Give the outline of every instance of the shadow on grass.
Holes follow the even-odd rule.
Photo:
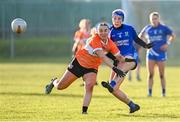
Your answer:
[[[15,92],[0,92],[0,95],[15,96],[40,96],[44,97],[45,96],[49,96],[50,98],[50,96],[65,97],[69,97],[82,98],[83,96],[84,95],[76,94],[69,94],[65,93],[67,94],[61,93],[63,94],[58,93],[60,94],[56,93],[50,94],[47,95],[43,93],[29,93]],[[94,98],[112,98],[112,96],[102,95],[93,95]]]
[[[138,114],[134,115],[136,114],[116,114],[119,116],[130,117],[143,118],[147,118],[145,119],[149,118],[149,120],[152,119],[156,119],[160,118],[169,119],[167,118],[172,119],[180,119],[180,116],[171,114],[166,114],[160,113],[162,114],[154,113],[151,113],[143,115]]]
[[[73,94],[61,93],[57,93],[47,94],[49,95],[42,93],[31,93],[15,92],[0,92],[0,95],[4,95],[19,96],[50,96],[65,97],[72,97],[81,98],[84,96],[80,94]],[[169,99],[180,98],[180,96],[168,96],[163,98],[161,97],[156,97],[158,96],[154,97],[148,97],[144,96],[144,97],[142,96],[138,96],[140,97],[131,97],[134,99]],[[104,94],[105,95],[93,95],[94,98],[113,98],[113,96]]]
[[[148,100],[153,99],[171,99],[178,98],[179,100],[180,96],[168,96],[164,97],[160,96],[155,96],[151,97],[145,96],[139,96],[137,97],[130,97],[133,99],[150,99]]]

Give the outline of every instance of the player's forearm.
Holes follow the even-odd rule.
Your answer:
[[[140,36],[142,37],[139,37],[142,41],[147,42],[147,40],[144,36]]]
[[[110,59],[101,51],[96,51],[96,53],[98,56],[99,57],[102,59],[105,64],[111,68],[115,67],[114,66]]]
[[[111,60],[105,55],[102,53],[98,55],[103,61],[106,65],[113,69],[114,72],[117,73],[118,76],[120,77],[124,77],[125,75],[126,74],[115,66],[113,65],[115,64],[112,64]]]
[[[116,56],[116,59],[121,62],[125,62],[125,57],[119,54]]]
[[[75,52],[77,47],[76,43],[75,45],[74,43],[72,50],[72,52]]]
[[[116,57],[110,52],[109,51],[106,55],[106,56],[114,61],[115,59],[116,61]]]
[[[139,39],[138,35],[134,41],[141,46],[145,48],[146,48],[146,44],[147,46],[146,42],[144,42],[140,37]]]
[[[105,64],[111,68],[115,67],[114,66],[110,59],[106,56],[104,55],[105,56],[101,56],[101,58]]]
[[[77,47],[79,43],[79,41],[76,41],[73,46],[72,51],[73,52],[75,52]]]
[[[170,41],[170,42],[174,41],[174,40],[176,36],[174,33],[170,36],[169,35],[168,41]]]
[[[121,62],[124,62],[125,60],[125,59],[122,55],[121,56],[119,52],[118,55],[115,56],[110,52],[109,51],[106,55],[106,56],[114,61],[117,60]]]
[[[146,37],[145,39],[145,34],[144,33],[140,33],[138,36],[142,41],[147,42]]]

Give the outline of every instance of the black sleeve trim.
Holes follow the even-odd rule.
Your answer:
[[[137,36],[135,40],[134,41],[141,46],[145,48],[146,48],[147,44]]]
[[[107,57],[113,60],[116,60],[116,57],[110,52],[109,51],[106,55]]]

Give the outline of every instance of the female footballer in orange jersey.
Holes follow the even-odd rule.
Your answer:
[[[90,36],[90,21],[87,19],[82,19],[79,24],[79,30],[75,32],[74,39],[74,44],[72,50],[73,54],[75,55],[77,51],[84,47],[86,43],[86,41]]]
[[[125,73],[121,71],[121,70],[114,66],[110,59],[106,57],[105,52],[111,52],[120,62],[124,62],[125,58],[124,57],[120,55],[119,51],[115,44],[108,37],[109,29],[107,24],[105,23],[100,23],[97,30],[97,34],[90,38],[84,48],[80,50],[76,53],[75,57],[69,65],[63,76],[58,80],[57,78],[54,79],[46,86],[45,91],[46,94],[50,94],[53,88],[54,87],[55,87],[59,90],[61,90],[65,89],[69,86],[77,79],[81,77],[82,77],[85,82],[85,92],[82,109],[82,114],[86,114],[87,112],[88,107],[90,103],[92,95],[94,85],[95,85],[99,65],[103,62],[108,66],[111,68],[121,77],[125,76]]]

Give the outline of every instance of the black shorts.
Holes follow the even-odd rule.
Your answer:
[[[135,62],[135,66],[131,69],[128,71],[125,72],[126,75],[130,70],[134,70],[135,70],[138,64],[136,63],[138,62]]]
[[[71,63],[70,63],[68,67],[68,71],[69,71],[78,77],[78,78],[83,76],[85,74],[92,72],[96,73],[99,72],[95,69],[91,68],[86,68],[80,65],[76,58],[74,58]]]
[[[135,70],[137,66],[137,62],[135,62],[135,66],[130,70]]]

